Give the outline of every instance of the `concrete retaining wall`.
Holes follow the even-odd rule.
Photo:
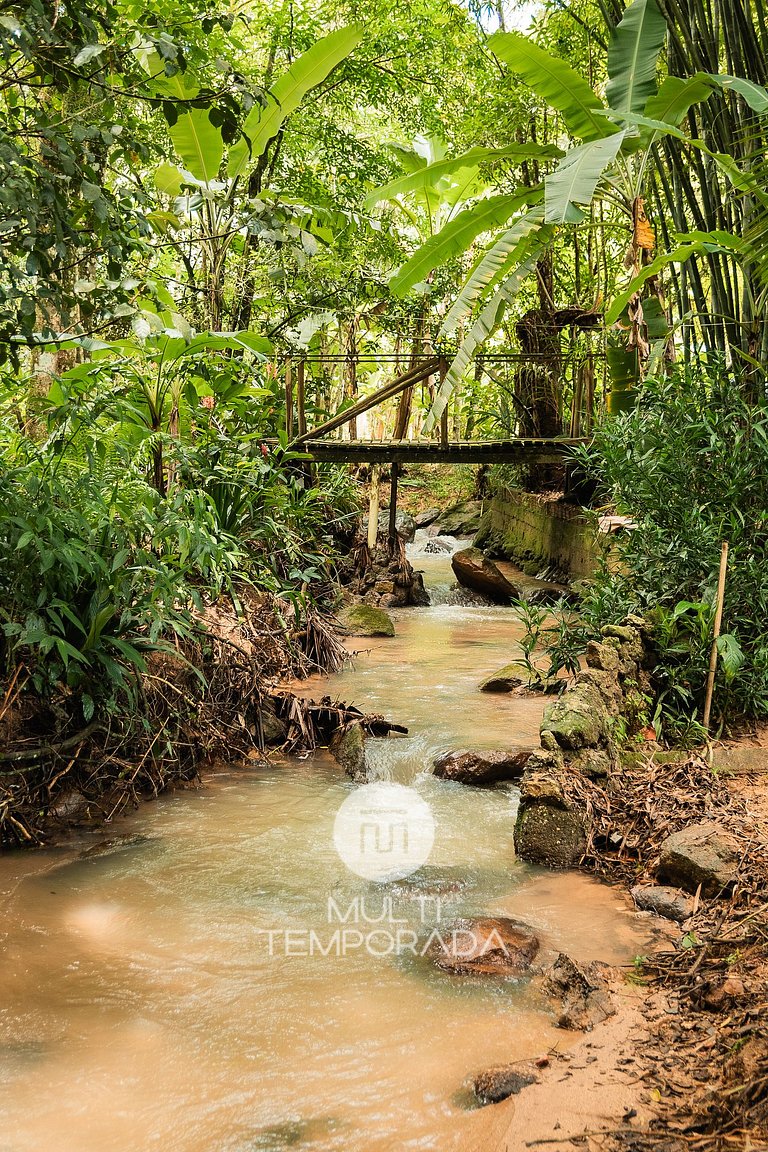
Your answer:
[[[505,489],[493,498],[483,517],[475,544],[493,556],[509,558],[531,575],[546,567],[553,566],[570,579],[587,578],[593,574],[606,547],[605,537],[599,538],[591,521],[574,507],[531,494]]]

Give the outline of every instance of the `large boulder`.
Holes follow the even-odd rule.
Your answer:
[[[473,500],[469,500],[452,505],[437,521],[440,534],[461,537],[472,537],[477,533],[482,517],[482,502]]]
[[[414,518],[414,522],[417,529],[427,528],[440,518],[441,508],[434,507],[423,511],[417,514]]]
[[[480,1104],[498,1103],[512,1095],[516,1095],[524,1088],[538,1081],[532,1071],[524,1066],[512,1064],[494,1066],[485,1070],[476,1076],[473,1083],[474,1094]]]
[[[343,609],[338,615],[338,622],[342,629],[350,635],[358,637],[393,637],[395,633],[394,623],[389,615],[380,608],[367,604],[357,604]]]
[[[740,856],[739,844],[736,838],[714,821],[705,821],[682,829],[666,838],[662,844],[656,871],[657,878],[682,888],[689,892],[695,892],[700,884],[704,896],[716,896],[729,892],[736,880]]]
[[[556,807],[544,801],[520,805],[514,832],[515,851],[520,859],[530,863],[536,863],[556,868],[569,868],[579,863],[587,848],[587,823],[585,815],[578,811],[563,807]]]
[[[477,751],[452,751],[434,760],[434,775],[438,778],[473,786],[486,786],[502,781],[519,780],[522,776],[531,753],[531,749],[515,749],[511,750]]]
[[[519,858],[528,862],[563,868],[571,867],[580,861],[587,849],[587,813],[566,798],[561,782],[563,763],[562,752],[537,751],[530,758],[520,786],[520,800],[514,832],[515,849]]]
[[[508,604],[512,598],[519,596],[519,590],[508,581],[496,564],[485,556],[478,548],[467,548],[455,553],[452,558],[452,567],[459,584],[479,592],[500,604]]]
[[[579,683],[545,709],[541,725],[542,738],[549,734],[548,747],[552,738],[557,746],[563,750],[574,751],[582,748],[599,746],[607,740],[610,730],[610,718],[602,695],[595,685],[588,683]]]
[[[349,725],[339,729],[333,734],[329,746],[329,751],[344,770],[347,775],[357,782],[367,782],[366,737],[361,723],[354,722]]]
[[[660,916],[679,922],[686,920],[692,915],[694,903],[691,896],[677,888],[661,885],[639,885],[632,888],[631,893],[636,906],[639,910],[652,912]]]
[[[560,1028],[587,1031],[614,1014],[616,1010],[609,989],[608,977],[609,970],[607,966],[598,962],[581,965],[564,953],[560,953],[545,974],[543,986],[544,992],[553,1003],[557,1024]]]
[[[425,952],[439,969],[452,974],[469,975],[517,976],[526,974],[539,949],[539,940],[531,928],[516,920],[505,917],[480,917],[458,919],[433,929]]]

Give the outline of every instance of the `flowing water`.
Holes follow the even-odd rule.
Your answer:
[[[538,930],[545,955],[562,948],[578,958],[628,963],[646,942],[634,916],[617,894],[581,876],[546,872],[514,862],[512,835],[516,797],[513,788],[478,790],[436,780],[429,771],[435,753],[454,746],[508,747],[535,741],[542,702],[479,694],[477,680],[508,659],[520,626],[510,609],[450,605],[448,554],[417,557],[443,604],[396,613],[396,639],[372,643],[349,670],[305,689],[331,693],[410,726],[409,737],[377,742],[372,755],[377,775],[412,785],[432,808],[437,834],[429,862],[412,877],[389,885],[373,885],[348,871],[333,848],[333,824],[339,805],[355,788],[326,753],[216,774],[201,789],[169,795],[119,823],[116,850],[81,858],[82,849],[104,838],[103,830],[67,847],[0,859],[3,956],[0,989],[0,1152],[277,1152],[289,1148],[352,1152],[468,1148],[483,1114],[468,1109],[467,1081],[487,1065],[535,1056],[564,1041],[526,981],[479,981],[438,973],[424,957],[388,952],[387,937],[399,923],[422,935],[440,918],[476,913],[514,914]]]

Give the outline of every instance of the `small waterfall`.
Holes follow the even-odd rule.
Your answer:
[[[451,558],[455,552],[471,546],[471,539],[460,539],[452,536],[430,535],[429,530],[421,529],[416,532],[413,542],[407,546],[407,556],[414,569],[422,573],[431,606],[443,605],[468,607],[488,605],[492,602],[480,594],[457,584],[451,565]]]

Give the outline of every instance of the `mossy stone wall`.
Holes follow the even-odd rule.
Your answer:
[[[525,571],[534,574],[543,568],[553,566],[570,579],[588,578],[594,574],[605,547],[589,519],[576,508],[526,493],[505,489],[494,496],[484,515],[474,544],[492,555],[513,560]]]

